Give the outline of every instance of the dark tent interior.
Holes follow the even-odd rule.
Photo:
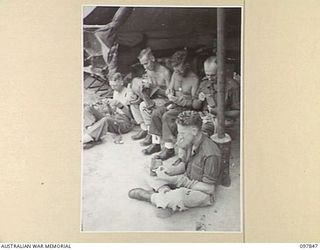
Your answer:
[[[147,47],[151,48],[157,58],[169,58],[176,50],[183,49],[188,49],[193,68],[199,76],[203,75],[202,68],[202,64],[205,58],[216,53],[217,17],[217,8],[185,8],[163,7],[133,7],[128,9],[121,21],[121,25],[115,30],[115,42],[119,43],[118,54],[118,68],[121,73],[126,74],[134,70],[138,64],[137,56],[141,50]],[[95,35],[95,30],[111,22],[117,14],[119,7],[96,7],[83,18],[85,58],[90,55],[95,59],[90,62],[103,67],[104,61],[102,57],[101,46]],[[241,39],[241,8],[226,8],[226,63],[232,65],[235,72],[240,73]]]

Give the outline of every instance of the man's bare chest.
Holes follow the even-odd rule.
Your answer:
[[[165,78],[163,73],[161,72],[149,72],[148,75],[149,78],[154,84],[159,85],[164,85],[165,83]]]
[[[196,81],[194,79],[188,78],[179,78],[174,81],[173,86],[174,90],[179,91],[186,92],[190,92],[194,85],[196,85]]]

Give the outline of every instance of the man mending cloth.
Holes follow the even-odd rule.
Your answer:
[[[189,208],[212,205],[214,200],[215,187],[217,186],[220,170],[220,151],[217,145],[209,138],[201,132],[202,120],[198,112],[194,111],[184,111],[177,117],[178,135],[178,146],[188,150],[188,155],[185,163],[178,166],[160,166],[156,171],[157,176],[154,178],[154,182],[150,182],[154,190],[148,191],[141,188],[137,188],[130,190],[128,194],[130,198],[150,202],[159,208],[166,209],[170,211],[182,211]],[[182,174],[176,174],[179,172],[185,172]]]
[[[194,100],[196,97],[196,93],[198,88],[199,82],[197,75],[190,70],[190,66],[187,62],[187,51],[178,51],[174,53],[171,59],[171,63],[174,70],[167,93],[168,98],[171,104],[167,106],[163,106],[156,109],[152,112],[151,119],[151,123],[149,131],[152,136],[152,144],[142,151],[144,154],[149,155],[162,150],[160,145],[161,139],[164,141],[164,148],[160,154],[157,157],[164,161],[175,155],[174,148],[174,144],[176,140],[177,128],[175,121],[179,113],[185,110],[190,110],[194,108]]]
[[[114,90],[113,99],[106,99],[103,104],[98,107],[101,109],[97,109],[91,106],[86,106],[84,109],[84,124],[85,128],[83,138],[84,149],[87,149],[93,146],[102,142],[102,138],[109,132],[117,134],[123,134],[129,132],[132,128],[131,117],[128,106],[128,100],[130,100],[130,92],[127,88],[123,86],[123,79],[120,73],[116,73],[109,78],[111,88]]]
[[[217,115],[217,94],[218,90],[217,81],[217,66],[216,57],[212,56],[204,61],[204,69],[206,76],[200,84],[198,91],[199,95],[199,100],[203,102],[203,110],[208,110],[212,114]],[[230,67],[226,67],[225,95],[225,108],[226,126],[233,119],[239,117],[240,113],[240,87],[238,83],[233,79],[233,73],[230,69]]]
[[[140,125],[140,129],[137,134],[133,135],[131,139],[137,140],[145,138],[141,143],[142,146],[147,146],[151,144],[151,135],[148,133],[151,122],[151,114],[154,108],[159,107],[164,105],[168,100],[166,96],[166,91],[169,86],[171,74],[169,70],[165,67],[157,62],[150,48],[146,48],[141,51],[138,57],[140,62],[146,70],[146,79],[134,78],[132,82],[132,88],[133,92],[139,96],[142,101],[141,103],[131,104],[131,110],[136,122]]]

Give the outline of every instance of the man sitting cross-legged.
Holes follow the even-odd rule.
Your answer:
[[[85,105],[84,112],[84,122],[83,145],[84,149],[87,149],[95,145],[100,143],[107,132],[118,134],[123,134],[131,131],[133,126],[131,122],[131,116],[127,105],[130,98],[130,92],[127,88],[123,86],[123,81],[122,77],[120,73],[116,73],[111,76],[109,80],[111,88],[114,90],[113,99],[108,99],[102,100],[102,103],[95,106],[91,105]]]
[[[214,198],[215,188],[218,182],[220,170],[220,163],[221,157],[219,148],[213,141],[201,132],[202,121],[198,112],[194,111],[184,111],[177,117],[178,135],[178,139],[177,143],[180,148],[186,149],[187,153],[185,163],[181,163],[176,166],[160,166],[156,171],[157,176],[149,183],[153,189],[148,191],[140,188],[131,189],[128,194],[130,198],[150,202],[159,208],[166,209],[169,211],[181,211],[189,208],[212,205]]]

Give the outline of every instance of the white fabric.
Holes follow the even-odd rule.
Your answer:
[[[152,143],[155,144],[160,144],[161,140],[161,138],[160,137],[156,135],[152,135]]]
[[[173,143],[169,142],[167,142],[164,144],[165,148],[169,149],[173,149],[174,147]]]
[[[142,130],[147,131],[147,125],[146,127],[145,123],[142,123],[141,122],[140,127]]]
[[[122,103],[123,105],[127,107],[129,103],[129,92],[127,88],[125,87],[124,86],[121,92],[114,91],[113,94],[113,99],[118,101]]]

